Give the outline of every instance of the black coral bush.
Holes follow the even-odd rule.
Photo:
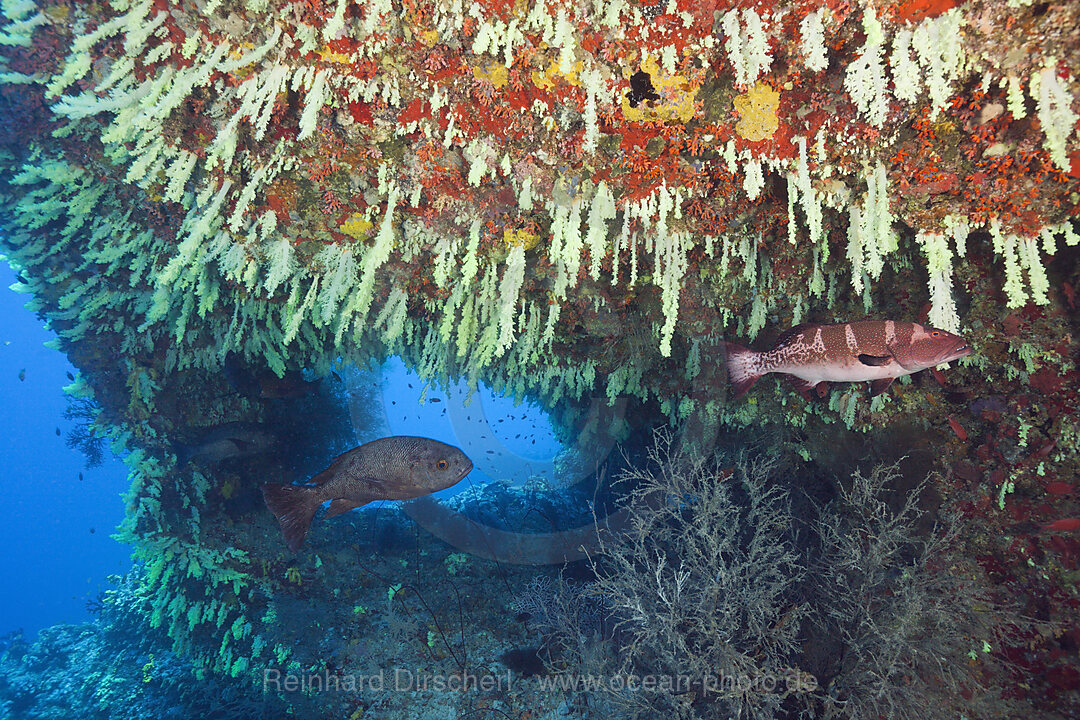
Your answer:
[[[998,697],[989,685],[987,669],[1002,631],[1021,622],[992,597],[979,572],[954,549],[956,535],[949,524],[931,529],[917,521],[920,486],[893,510],[885,499],[900,470],[890,465],[844,479],[834,501],[821,506],[803,502],[797,518],[790,508],[800,479],[771,452],[739,456],[733,461],[699,455],[665,432],[658,434],[646,464],[624,472],[619,481],[627,493],[619,526],[600,529],[600,554],[591,560],[594,579],[584,587],[565,583],[557,592],[587,593],[605,608],[604,632],[584,631],[574,613],[560,613],[556,603],[544,613],[549,672],[576,675],[575,687],[586,691],[613,716],[686,719],[822,717],[848,718],[985,716]]]

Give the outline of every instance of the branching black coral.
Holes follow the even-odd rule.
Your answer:
[[[92,468],[101,465],[104,459],[105,441],[103,437],[96,432],[95,425],[100,409],[94,401],[84,397],[68,397],[68,405],[63,414],[65,419],[73,421],[73,425],[66,435],[65,442],[68,448],[81,451],[86,459],[86,468]]]
[[[550,654],[548,671],[573,674],[596,690],[596,700],[630,718],[672,717],[685,719],[826,717],[853,720],[888,717],[984,717],[1006,708],[986,682],[1004,632],[1025,624],[994,597],[978,570],[955,548],[956,528],[948,521],[931,528],[919,523],[921,483],[894,510],[886,500],[901,471],[889,464],[839,482],[838,500],[824,506],[811,506],[795,521],[789,505],[795,483],[786,482],[769,450],[729,462],[697,455],[660,433],[645,465],[625,472],[619,481],[628,490],[626,527],[600,533],[601,554],[591,560],[596,579],[585,590],[602,603],[611,632],[585,639],[574,613],[561,610],[553,598],[580,593],[565,582],[545,595],[543,633]]]
[[[1007,612],[976,579],[983,573],[955,550],[957,528],[950,522],[923,536],[916,532],[921,485],[894,511],[884,500],[888,488],[900,477],[897,465],[884,465],[866,475],[856,472],[833,505],[824,511],[818,523],[822,546],[815,570],[815,617],[824,635],[840,638],[842,649],[823,695],[825,716],[858,720],[885,717],[945,718],[981,715],[974,711],[982,700],[990,700],[982,671],[993,659],[992,650],[1000,645],[1004,620],[1016,625],[1021,620]],[[959,708],[955,702],[962,697],[973,698]]]
[[[681,448],[664,432],[649,453],[649,467],[628,470],[619,481],[630,489],[627,531],[603,537],[601,555],[594,563],[597,577],[592,589],[611,611],[622,663],[607,671],[632,677],[659,677],[672,691],[625,693],[619,697],[634,716],[715,717],[770,717],[780,707],[786,691],[776,685],[791,673],[789,662],[796,649],[801,608],[794,602],[795,590],[803,575],[791,535],[792,523],[784,490],[769,481],[776,462],[772,457],[739,458],[732,467]]]

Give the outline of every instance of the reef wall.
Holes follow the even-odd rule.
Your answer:
[[[431,3],[119,2],[7,5],[5,95],[18,120],[9,125],[8,240],[25,266],[66,251],[84,258],[64,295],[65,339],[101,331],[100,315],[114,309],[133,318],[122,346],[169,343],[168,367],[212,366],[233,349],[281,371],[292,363],[321,368],[356,348],[406,353],[427,376],[464,375],[557,400],[589,391],[660,398],[670,416],[686,416],[702,401],[685,387],[700,370],[702,342],[724,333],[752,338],[767,325],[787,326],[812,316],[880,311],[898,289],[930,304],[930,323],[954,331],[962,324],[957,308],[981,276],[1010,307],[1049,303],[1046,264],[1060,246],[1078,243],[1070,225],[1077,175],[1072,79],[1076,63],[1076,9],[1070,5],[931,2],[867,3]]]

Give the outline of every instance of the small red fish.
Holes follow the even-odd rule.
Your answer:
[[[1072,492],[1075,488],[1075,486],[1066,482],[1054,482],[1048,484],[1045,489],[1049,493],[1055,495],[1066,495]]]
[[[1046,458],[1050,453],[1056,446],[1056,440],[1051,440],[1045,444],[1035,453],[1039,457]]]
[[[968,441],[968,435],[966,431],[959,422],[949,415],[948,420],[950,427],[959,440],[964,441]]]
[[[1066,518],[1064,519],[1060,519],[1049,524],[1043,526],[1043,529],[1058,532],[1064,532],[1080,530],[1080,518]]]
[[[1076,301],[1077,293],[1073,286],[1068,282],[1063,282],[1062,285],[1063,292],[1070,309],[1074,309],[1076,306]]]

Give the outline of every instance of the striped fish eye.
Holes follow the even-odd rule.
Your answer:
[[[449,466],[448,460],[443,459],[437,460],[436,467],[440,470],[446,470]]]

